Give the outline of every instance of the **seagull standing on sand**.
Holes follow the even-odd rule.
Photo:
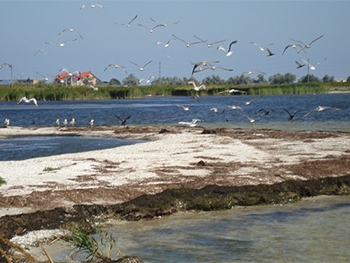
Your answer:
[[[225,52],[226,54],[226,56],[231,56],[232,54],[232,49],[231,51],[232,45],[237,43],[236,39],[235,41],[232,41],[229,45],[229,47],[227,51],[224,47],[221,46],[221,45],[216,48],[219,50],[221,50]]]
[[[56,126],[60,126],[60,120],[58,119],[56,119]]]
[[[139,16],[137,14],[131,21],[125,24],[126,23],[115,23],[118,25],[123,25],[127,27],[130,27],[131,23]]]
[[[64,119],[63,124],[64,127],[67,127],[68,122],[67,119]]]
[[[145,67],[153,61],[153,60],[150,61],[145,64],[146,65],[140,66],[134,62],[130,61],[129,62],[138,67],[140,71],[143,71]]]
[[[91,119],[89,123],[89,127],[92,128],[94,124],[94,119]]]
[[[70,122],[69,122],[71,126],[74,126],[75,124],[75,118],[72,118]]]
[[[4,126],[7,127],[10,125],[10,119],[6,118],[5,118],[4,122]]]
[[[306,114],[301,118],[304,118],[310,114],[315,111],[319,112],[323,111],[327,109],[336,110],[341,110],[341,108],[337,108],[326,106],[319,106],[317,107]]]
[[[23,102],[28,103],[33,102],[35,106],[38,106],[37,101],[35,98],[27,99],[26,97],[22,97],[24,98],[21,98],[17,104],[20,104],[23,100]]]

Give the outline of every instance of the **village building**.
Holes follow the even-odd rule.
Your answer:
[[[99,85],[103,82],[95,76],[91,71],[87,71],[85,72],[79,72],[79,74],[72,74],[67,72],[63,72],[58,75],[54,78],[54,83],[62,84],[72,86],[78,86],[95,85],[93,86]]]

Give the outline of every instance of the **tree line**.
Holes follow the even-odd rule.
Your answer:
[[[323,78],[319,78],[311,74],[306,75],[297,80],[296,74],[287,73],[283,74],[278,73],[271,76],[266,79],[264,74],[258,74],[255,79],[248,75],[248,76],[243,74],[238,76],[227,78],[229,79],[223,79],[216,75],[208,76],[201,81],[199,81],[194,77],[192,76],[189,78],[186,77],[180,78],[176,76],[172,77],[165,77],[155,78],[147,84],[156,86],[179,85],[187,85],[189,81],[193,81],[207,85],[225,85],[229,84],[233,85],[250,84],[291,84],[296,82],[299,83],[306,83],[311,82],[315,83],[324,82],[335,82],[334,76],[325,75]],[[112,85],[135,86],[144,85],[146,84],[132,74],[131,74],[125,78],[121,81],[115,78],[111,79],[108,84]],[[346,81],[350,83],[350,75]]]

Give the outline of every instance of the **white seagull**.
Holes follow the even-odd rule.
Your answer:
[[[64,127],[67,127],[68,122],[67,119],[64,119],[63,124]]]
[[[56,126],[59,126],[60,124],[60,120],[58,119],[56,119]]]
[[[193,36],[196,38],[207,45],[208,48],[211,48],[214,44],[221,43],[225,41],[227,40],[221,40],[209,43],[207,43],[207,40],[204,40],[196,36]]]
[[[92,128],[94,124],[94,119],[91,119],[89,123],[89,127]]]
[[[17,104],[20,104],[23,100],[23,102],[28,103],[33,102],[35,106],[38,106],[37,101],[35,98],[27,99],[26,97],[22,97],[24,98],[21,98]]]
[[[164,24],[158,24],[152,28],[147,27],[147,26],[142,24],[138,24],[139,26],[144,27],[150,32],[148,33],[153,33],[156,28],[160,27],[164,27]]]
[[[244,114],[240,113],[240,114],[249,120],[249,122],[254,124],[255,123],[255,119],[252,118]]]
[[[43,53],[43,55],[46,55],[48,52],[43,49],[39,49],[34,55],[35,56],[39,53]]]
[[[239,106],[233,105],[229,105],[231,106],[226,106],[224,110],[223,111],[224,113],[227,109],[238,110],[242,111],[242,108]]]
[[[313,65],[309,63],[309,62],[302,59],[304,63],[308,64],[310,70],[316,70],[316,66],[322,62],[323,61],[327,59],[328,58],[326,58],[322,60],[317,62],[318,63],[313,64]]]
[[[84,4],[79,8],[82,9],[86,7],[87,6],[91,6],[89,7],[93,8],[97,7],[104,8],[104,6],[98,3],[96,4]]]
[[[260,49],[261,52],[265,52],[264,51],[267,46],[273,45],[273,43],[271,43],[263,47],[257,43],[255,42],[249,42],[252,44],[256,46]]]
[[[137,14],[131,21],[125,24],[126,23],[115,23],[118,25],[123,25],[127,27],[130,27],[131,23],[139,16]]]
[[[72,118],[70,122],[69,122],[71,126],[74,126],[75,124],[75,118]]]
[[[146,84],[150,83],[154,78],[155,80],[155,76],[151,75],[153,76],[151,76],[147,79],[141,78],[139,81],[139,85],[141,82],[145,82]]]
[[[192,105],[187,106],[177,105],[176,106],[181,108],[185,111],[189,111],[191,106]]]
[[[310,42],[311,43],[306,44],[300,41],[296,40],[295,40],[291,38],[291,40],[295,41],[304,45],[304,48],[308,48],[306,49],[310,48],[313,43],[324,36],[324,34],[322,35],[319,37],[318,37]]]
[[[126,74],[127,74],[127,70],[126,69],[123,65],[118,64],[114,64],[112,63],[108,65],[107,65],[105,69],[103,70],[105,71],[110,67],[119,68],[123,69]]]
[[[225,90],[218,93],[245,93],[245,92],[240,90],[234,89],[228,89],[230,90]]]
[[[251,75],[255,72],[260,72],[260,73],[265,75],[266,73],[262,71],[258,70],[249,70],[251,71],[246,71],[241,73],[241,75],[242,75],[246,74]]]
[[[76,41],[78,39],[71,39],[73,40],[69,40],[62,42],[45,42],[45,44],[55,44],[61,47],[65,46],[65,44]]]
[[[174,38],[169,39],[166,43],[160,42],[162,41],[158,41],[157,40],[156,45],[160,45],[160,44],[164,46],[165,48],[169,46],[172,41],[177,40]]]
[[[4,122],[4,126],[7,127],[10,125],[10,119],[6,118],[5,118]]]
[[[304,53],[305,51],[302,45],[300,44],[293,43],[288,45],[284,48],[282,55],[284,54],[287,49],[291,47],[295,49],[297,52],[298,53],[300,53],[303,49]],[[301,47],[300,48],[298,51],[297,47]]]
[[[202,43],[202,41],[193,42],[191,43],[184,40],[178,37],[173,34],[172,35],[173,37],[181,41],[186,44],[186,47],[190,47],[192,45]]]
[[[150,18],[150,20],[158,24],[162,24],[164,26],[174,25],[180,23],[180,21],[169,23],[161,23],[156,20],[152,18]]]
[[[202,120],[198,119],[192,119],[192,121],[190,122],[185,122],[181,121],[183,122],[178,122],[179,126],[180,125],[186,126],[193,127],[197,126],[197,122]]]
[[[306,114],[301,118],[303,118],[307,116],[313,112],[315,111],[319,112],[323,111],[327,109],[336,110],[341,110],[341,108],[337,108],[326,106],[319,106],[317,107]]]
[[[138,67],[140,71],[143,71],[145,67],[153,61],[153,60],[150,61],[145,64],[146,65],[140,66],[134,62],[130,61],[128,61]]]
[[[237,43],[236,39],[235,41],[232,41],[229,45],[229,47],[227,51],[224,47],[221,46],[221,45],[216,48],[219,50],[221,50],[225,52],[226,54],[226,56],[231,56],[232,54],[232,49],[231,51],[232,45]]]
[[[75,32],[79,35],[81,39],[83,39],[82,35],[76,30],[72,28],[66,28],[68,29],[64,29],[57,35],[60,35],[65,32]]]
[[[199,91],[201,89],[206,89],[206,86],[203,84],[199,86],[198,87],[194,81],[189,81],[188,84],[192,84],[194,88],[195,91]]]

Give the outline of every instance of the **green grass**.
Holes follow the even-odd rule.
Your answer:
[[[150,95],[155,96],[191,96],[195,95],[192,85],[143,86],[124,87],[120,86],[99,86],[97,92],[91,89],[87,89],[83,86],[70,86],[47,84],[28,85],[18,84],[13,85],[6,85],[0,86],[0,101],[18,101],[25,96],[28,98],[34,97],[39,101],[57,101],[80,100],[100,100],[126,98],[139,98]],[[207,90],[200,90],[199,96],[209,95],[212,96],[225,94],[230,95],[229,93],[219,93],[230,89],[237,89],[243,91],[248,95],[272,95],[295,94],[301,94],[324,93],[331,91],[350,91],[350,83],[343,83],[331,82],[333,83],[283,84],[278,84],[274,85],[270,84],[234,85],[207,85]]]
[[[0,176],[0,187],[2,184],[6,184],[6,181],[2,178]]]

